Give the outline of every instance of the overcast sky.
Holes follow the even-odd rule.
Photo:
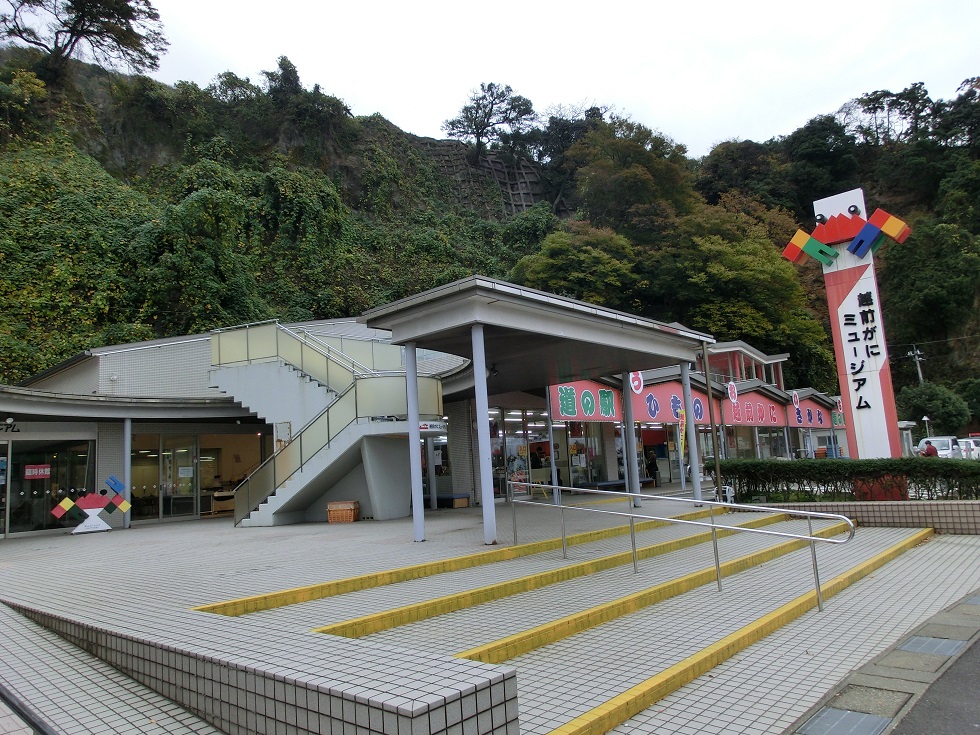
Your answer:
[[[286,55],[298,68],[303,85],[342,98],[357,117],[379,113],[407,133],[442,138],[441,123],[455,115],[482,81],[510,85],[515,92],[530,99],[540,114],[555,106],[606,106],[687,146],[692,157],[704,155],[718,142],[735,139],[763,141],[791,133],[817,114],[831,114],[851,98],[883,88],[895,92],[922,81],[933,99],[952,98],[963,79],[980,75],[980,4],[977,0],[773,2],[765,0],[743,2],[628,0],[505,3],[349,0],[342,3],[319,0],[151,0],[161,16],[171,46],[154,77],[169,84],[184,79],[205,86],[224,70],[260,83],[262,70],[275,70],[278,56]]]

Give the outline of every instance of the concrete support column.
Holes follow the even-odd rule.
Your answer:
[[[546,399],[547,401],[547,421],[549,441],[549,448],[548,455],[550,460],[551,472],[551,482],[553,489],[554,501],[556,505],[560,503],[560,493],[557,476],[558,471],[555,448],[554,433],[554,424],[552,414],[551,392],[549,386]]]
[[[492,461],[488,415],[489,409],[484,332],[482,324],[474,324],[471,334],[472,346],[476,419],[479,455],[479,470],[477,487],[482,506],[485,544],[495,544],[497,540],[493,491]]]
[[[690,379],[690,363],[681,363],[681,379],[685,412],[688,449],[693,489],[693,500],[702,501],[700,462],[697,439],[697,432],[694,415]]]
[[[627,491],[636,496],[640,494],[639,473],[637,458],[637,450],[635,430],[635,421],[632,400],[632,392],[630,386],[630,375],[627,371],[622,376],[623,388],[622,392],[624,420],[623,433],[624,471]],[[641,507],[641,501],[640,497],[633,497],[632,507]]]
[[[408,431],[408,440],[410,456],[411,489],[413,518],[414,541],[419,542],[425,541],[424,514],[425,507],[424,503],[420,446],[420,421],[418,387],[417,355],[415,342],[408,342],[406,346],[406,387]]]
[[[715,420],[713,407],[714,401],[714,396],[711,383],[707,343],[702,340],[702,352],[704,367],[705,385],[708,403],[709,426],[711,431],[715,484],[715,492],[716,498],[721,496],[722,479],[720,469],[720,455],[721,445]]]

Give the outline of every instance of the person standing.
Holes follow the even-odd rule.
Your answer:
[[[924,448],[919,452],[920,456],[927,457],[937,457],[938,453],[937,449],[933,446],[932,442],[926,439]]]

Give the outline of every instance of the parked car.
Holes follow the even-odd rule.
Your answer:
[[[972,437],[962,437],[958,439],[961,449],[964,458],[980,460],[980,438]]]
[[[925,447],[926,441],[930,441],[932,445],[936,448],[939,457],[946,458],[962,458],[963,454],[957,437],[951,436],[934,436],[922,438],[917,447],[917,451],[920,455]]]

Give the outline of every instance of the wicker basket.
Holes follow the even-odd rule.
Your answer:
[[[337,501],[328,503],[327,510],[329,523],[350,523],[358,520],[359,514],[359,501]]]

